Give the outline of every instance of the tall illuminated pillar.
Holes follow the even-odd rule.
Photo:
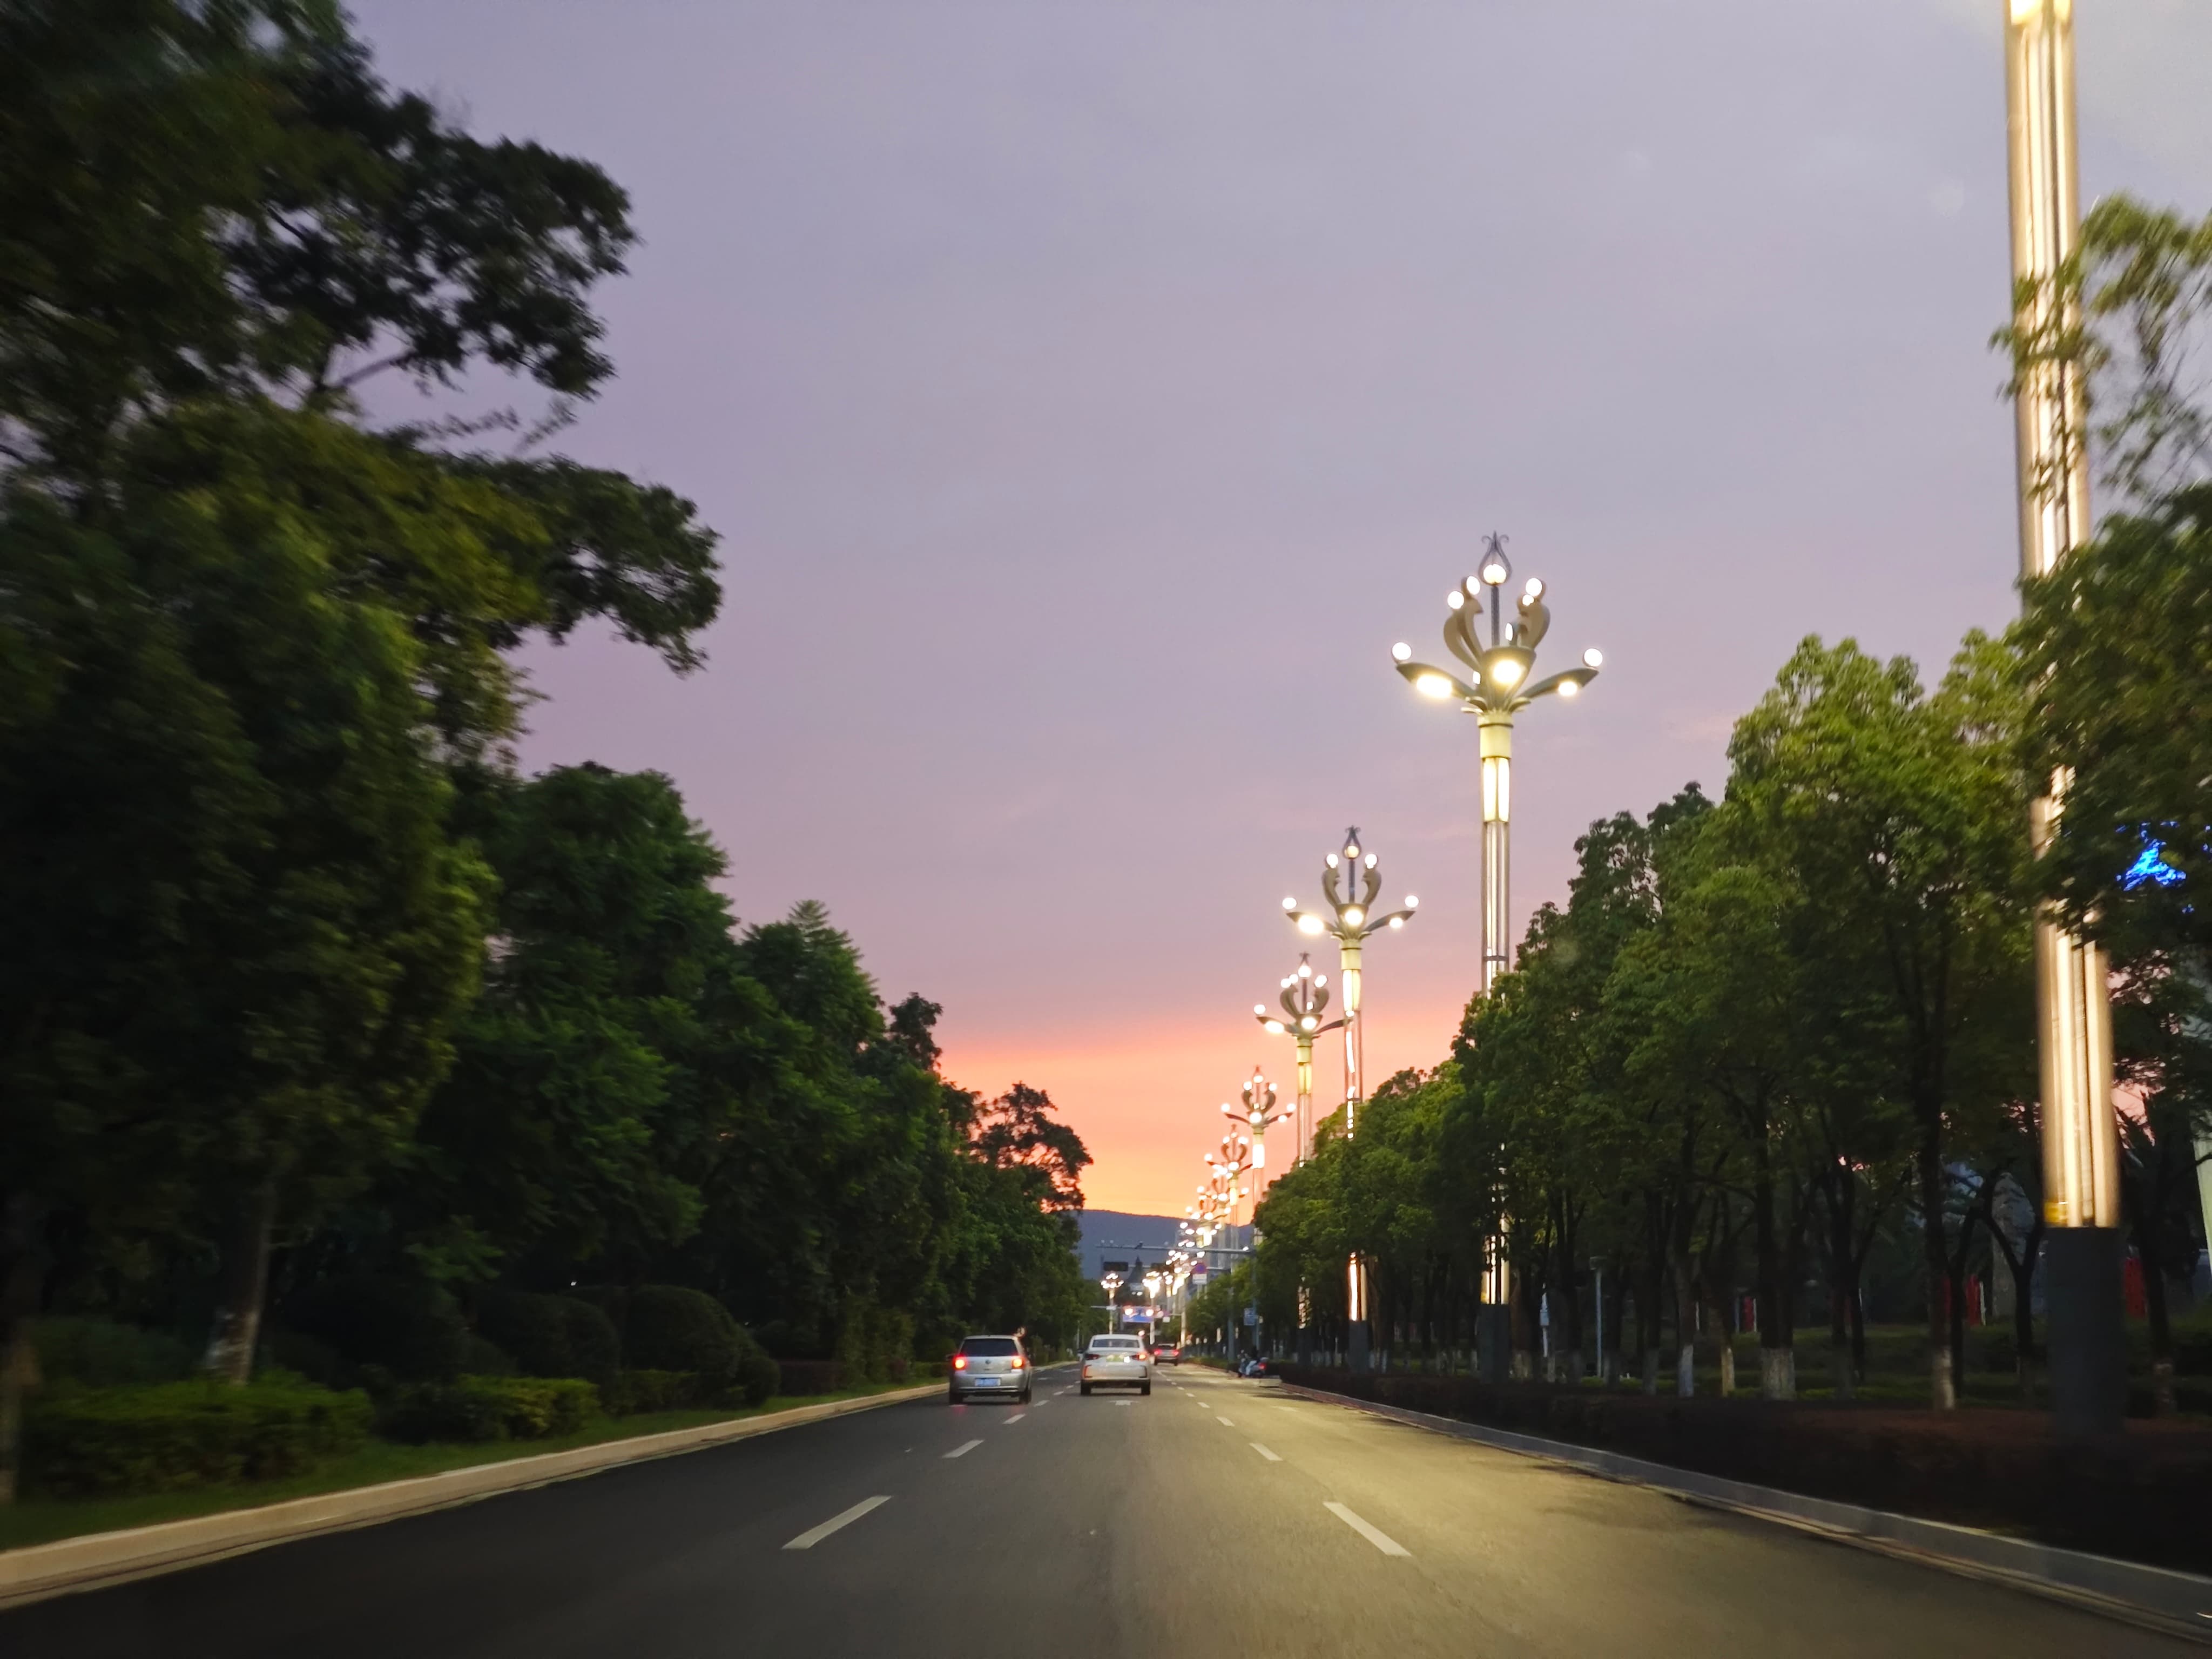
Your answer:
[[[1376,854],[1362,852],[1357,828],[1348,829],[1341,853],[1328,854],[1322,876],[1323,910],[1305,911],[1293,896],[1284,899],[1285,915],[1308,937],[1336,937],[1340,945],[1340,981],[1344,1000],[1346,1136],[1349,1139],[1356,1131],[1358,1108],[1364,1100],[1361,948],[1364,938],[1383,929],[1401,929],[1418,908],[1418,899],[1408,895],[1402,910],[1377,915],[1374,908],[1382,887]],[[1354,1253],[1346,1262],[1348,1357],[1354,1371],[1366,1370],[1370,1350],[1368,1267],[1362,1256]]]
[[[2048,913],[2036,921],[2035,950],[2048,1273],[2046,1285],[2053,1410],[2063,1432],[2117,1432],[2124,1422],[2126,1388],[2117,1125],[2113,1109],[2108,969],[2101,951],[2059,927]],[[2071,0],[2002,0],[2006,10],[2010,206],[2017,327],[2033,335],[2078,324],[2077,303],[2058,276],[2076,249],[2080,228]],[[2090,536],[2084,391],[2075,365],[2050,356],[2021,376],[2016,406],[2022,574],[2042,576]],[[2055,836],[2067,779],[2061,774],[2031,809],[2031,837],[2039,855]]]
[[[1512,946],[1510,876],[1514,714],[1548,694],[1572,699],[1597,676],[1603,661],[1600,651],[1586,650],[1579,667],[1532,681],[1538,647],[1548,632],[1550,615],[1541,580],[1528,579],[1507,619],[1504,588],[1512,575],[1503,535],[1488,535],[1479,569],[1448,593],[1443,637],[1448,651],[1473,677],[1462,679],[1459,672],[1414,659],[1412,646],[1401,641],[1391,650],[1399,672],[1423,696],[1456,704],[1478,718],[1481,799],[1479,990],[1486,995],[1510,969]],[[1486,1377],[1502,1378],[1510,1347],[1507,1311],[1513,1279],[1501,1237],[1486,1240],[1477,1322],[1480,1370]]]

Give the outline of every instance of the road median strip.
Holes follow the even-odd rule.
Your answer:
[[[605,1469],[673,1455],[940,1393],[942,1384],[930,1384],[525,1457],[463,1467],[441,1473],[113,1532],[94,1533],[0,1553],[0,1607],[160,1574],[306,1537],[371,1525],[600,1472]]]
[[[1285,1391],[1304,1399],[1334,1405],[1627,1484],[1644,1486],[1702,1505],[1793,1528],[1818,1537],[2057,1600],[2116,1620],[2212,1645],[2212,1578],[2109,1558],[1947,1522],[1935,1522],[1704,1474],[1594,1448],[1530,1436],[1286,1382]]]

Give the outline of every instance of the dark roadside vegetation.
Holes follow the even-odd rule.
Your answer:
[[[527,776],[514,757],[531,692],[516,650],[586,630],[619,637],[690,673],[724,598],[715,535],[673,489],[559,454],[563,425],[612,374],[592,296],[637,240],[625,192],[590,161],[465,131],[429,100],[384,85],[337,9],[309,0],[0,0],[0,1500],[41,1515],[8,1540],[162,1512],[759,1408],[774,1398],[878,1388],[915,1375],[968,1328],[1028,1326],[1041,1346],[1073,1335],[1086,1297],[1072,1252],[1085,1149],[1034,1088],[984,1098],[939,1074],[933,1002],[886,1000],[819,906],[742,924],[717,889],[730,865],[665,777],[580,764]]]
[[[2212,1420],[2177,1417],[2137,1423],[2118,1440],[2070,1441],[2057,1436],[2045,1412],[2000,1407],[1936,1413],[1906,1397],[1911,1389],[1862,1390],[1856,1401],[1839,1404],[1826,1389],[1784,1402],[1743,1395],[1647,1394],[1635,1382],[1575,1387],[1531,1382],[1486,1383],[1470,1374],[1404,1371],[1355,1376],[1341,1367],[1283,1365],[1286,1382],[1800,1494],[2035,1539],[2046,1543],[2199,1573],[2212,1572],[2212,1537],[2200,1522],[2204,1492],[2212,1488]]]

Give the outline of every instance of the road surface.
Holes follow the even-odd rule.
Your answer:
[[[690,1659],[1147,1656],[1941,1656],[2176,1655],[2203,1650],[2031,1597],[1574,1473],[1193,1368],[1169,1373],[1151,1395],[1079,1395],[1067,1370],[1042,1373],[1034,1404],[902,1404],[366,1529],[311,1539],[154,1579],[0,1613],[0,1652],[11,1659]]]

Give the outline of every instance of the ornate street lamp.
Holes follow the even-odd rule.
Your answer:
[[[1418,897],[1408,895],[1401,909],[1379,915],[1374,910],[1382,886],[1376,854],[1362,852],[1357,827],[1347,830],[1343,848],[1327,854],[1322,879],[1324,910],[1304,911],[1292,896],[1283,900],[1285,913],[1302,934],[1334,937],[1340,945],[1340,981],[1344,995],[1346,1136],[1355,1134],[1358,1104],[1363,1099],[1362,945],[1368,937],[1384,929],[1401,929],[1418,908]],[[1369,1353],[1367,1266],[1357,1252],[1347,1261],[1347,1311],[1350,1361],[1356,1373],[1366,1370]]]
[[[1333,936],[1340,945],[1340,981],[1344,995],[1346,1134],[1355,1133],[1358,1104],[1363,1100],[1363,1030],[1360,1018],[1362,945],[1367,938],[1382,930],[1401,928],[1418,908],[1418,897],[1408,895],[1402,909],[1381,915],[1373,910],[1382,886],[1376,854],[1362,852],[1357,827],[1347,830],[1341,854],[1333,851],[1327,855],[1322,882],[1324,908],[1312,911],[1302,909],[1295,897],[1286,896],[1282,904],[1287,917],[1305,936]]]
[[[1289,1034],[1295,1039],[1297,1057],[1296,1162],[1302,1162],[1311,1154],[1314,1126],[1312,1113],[1312,1061],[1314,1044],[1317,1036],[1342,1027],[1342,1019],[1322,1022],[1329,998],[1325,975],[1315,972],[1307,956],[1303,953],[1297,971],[1282,980],[1280,988],[1281,1018],[1270,1013],[1264,1004],[1255,1005],[1255,1015],[1266,1030],[1276,1035]]]
[[[2114,1109],[2107,963],[2100,949],[2066,932],[2047,913],[2037,919],[2035,935],[2053,1413],[2063,1433],[2118,1433],[2124,1419],[2126,1386],[2117,1125]],[[2079,328],[2078,302],[2061,277],[2077,249],[2079,223],[2071,0],[2006,0],[2009,174],[2016,328],[2027,338]],[[2045,575],[2090,536],[2084,389],[2075,364],[2051,357],[2019,378],[2016,444],[2022,574]],[[2039,854],[2056,836],[2064,779],[2031,807],[2031,836]],[[1955,1390],[1956,1378],[1937,1382],[1938,1395]]]
[[[1441,701],[1455,700],[1478,719],[1482,788],[1480,989],[1486,993],[1510,963],[1510,832],[1511,798],[1511,738],[1514,715],[1547,694],[1573,697],[1596,677],[1603,659],[1595,648],[1584,651],[1581,665],[1534,681],[1536,650],[1551,623],[1542,580],[1533,577],[1524,584],[1510,621],[1504,615],[1504,589],[1512,574],[1501,534],[1488,535],[1479,571],[1449,592],[1443,636],[1448,649],[1474,676],[1472,683],[1447,670],[1413,660],[1412,647],[1401,641],[1392,647],[1398,671],[1422,694]],[[1487,644],[1478,621],[1487,612]]]
[[[1255,1200],[1266,1177],[1259,1173],[1266,1168],[1264,1131],[1271,1124],[1284,1121],[1291,1115],[1277,1109],[1277,1091],[1256,1067],[1242,1089],[1242,1107],[1223,1103],[1220,1109],[1224,1115],[1244,1123],[1249,1127],[1250,1170],[1255,1172],[1252,1188]]]

